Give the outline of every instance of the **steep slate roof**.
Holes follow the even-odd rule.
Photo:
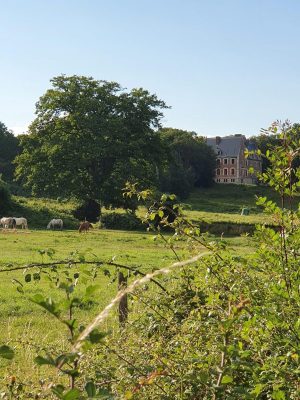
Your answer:
[[[207,138],[207,144],[213,148],[216,154],[218,154],[218,150],[222,150],[220,156],[236,157],[239,155],[241,147],[242,147],[245,140],[245,138],[243,135],[237,136],[232,135],[232,136],[221,137]],[[219,143],[216,142],[218,141]]]

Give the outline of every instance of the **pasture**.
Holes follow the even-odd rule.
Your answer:
[[[174,254],[162,240],[154,240],[154,234],[145,230],[140,232],[100,229],[94,229],[86,234],[78,234],[78,223],[71,213],[76,207],[75,203],[68,201],[14,197],[11,214],[28,218],[29,231],[0,232],[0,269],[26,265],[32,263],[49,262],[71,259],[81,260],[82,264],[69,269],[69,277],[79,274],[78,284],[75,289],[76,296],[83,297],[87,286],[95,286],[96,290],[87,304],[76,310],[76,319],[83,324],[87,323],[108,304],[117,291],[116,267],[97,268],[97,276],[92,277],[88,274],[94,267],[83,262],[92,260],[110,261],[136,268],[145,273],[171,264],[176,260]],[[41,294],[46,297],[50,297],[55,301],[61,301],[64,297],[64,292],[48,279],[46,274],[41,273],[41,279],[25,282],[27,273],[37,273],[38,269],[0,273],[0,344],[7,341],[15,349],[16,355],[13,361],[0,360],[0,367],[3,377],[0,381],[0,388],[5,386],[12,375],[27,385],[37,387],[37,381],[44,385],[50,382],[55,373],[53,369],[46,367],[37,367],[34,362],[34,357],[45,349],[64,349],[68,347],[66,328],[61,328],[58,321],[29,299],[36,294]],[[215,187],[195,191],[184,206],[187,217],[195,222],[252,224],[268,221],[255,204],[255,194],[267,194],[257,192],[257,188],[232,187]],[[224,239],[234,254],[247,254],[252,252],[254,246],[250,237],[237,236]],[[50,218],[62,218],[66,229],[62,231],[49,231],[45,230]],[[116,309],[100,329],[113,333],[118,325]],[[175,242],[176,252],[186,258],[190,255],[184,241]],[[242,206],[250,208],[250,216],[239,216]],[[136,214],[142,218],[147,210],[141,206]],[[211,240],[221,240],[220,236],[211,236]],[[113,210],[119,214],[125,211]],[[177,277],[175,271],[171,277]],[[176,285],[176,280],[170,279]],[[155,290],[150,284],[150,290]],[[106,273],[101,272],[106,268]]]
[[[0,233],[0,268],[20,266],[30,263],[49,262],[56,260],[69,259],[93,260],[97,259],[109,261],[113,258],[115,262],[135,267],[145,272],[168,265],[175,261],[174,254],[168,249],[162,241],[153,241],[153,233],[98,230],[94,229],[87,234],[80,234],[76,231],[34,231],[10,233]],[[9,376],[13,375],[28,383],[39,380],[45,381],[50,377],[48,368],[39,368],[34,365],[33,359],[41,349],[45,347],[62,348],[66,346],[65,337],[66,331],[59,329],[59,323],[42,309],[29,299],[35,294],[40,293],[55,300],[62,299],[63,293],[42,274],[41,280],[25,283],[25,276],[29,271],[17,270],[19,271],[0,273],[0,322],[1,326],[0,335],[0,343],[9,339],[10,343],[16,350],[16,358],[11,362],[0,360],[0,368],[4,374],[3,381],[0,380],[0,386],[4,385]],[[83,323],[90,321],[110,300],[115,294],[117,289],[114,274],[115,268],[110,267],[111,276],[99,272],[95,280],[84,273],[91,268],[83,263],[80,267],[71,267],[70,275],[79,272],[79,285],[75,288],[79,295],[83,295],[86,285],[97,285],[97,289],[93,296],[93,300],[82,309],[76,310],[76,317]],[[226,239],[230,247],[237,253],[243,253],[252,251],[251,238],[241,237]],[[102,328],[106,330],[113,329],[116,325],[116,313],[113,313]],[[184,242],[178,242],[176,249],[179,253],[188,255]],[[23,285],[22,294],[18,290],[19,282]],[[80,286],[82,276],[85,284]]]
[[[194,189],[190,197],[182,202],[186,213],[187,217],[197,223],[203,221],[210,224],[217,223],[223,223],[246,224],[251,225],[261,223],[267,223],[272,224],[272,219],[262,213],[262,208],[256,205],[256,196],[265,196],[276,201],[278,200],[273,191],[266,187],[260,186],[226,185],[219,184],[209,188]],[[17,196],[13,196],[13,201],[9,215],[22,216],[27,218],[30,228],[45,229],[47,225],[52,218],[63,218],[65,229],[71,229],[78,228],[78,222],[74,217],[72,213],[78,204],[73,201],[58,199],[49,199],[29,198]],[[141,218],[145,215],[146,209],[140,206],[137,212],[137,216]],[[250,211],[250,215],[246,216],[240,216],[243,207],[247,207]],[[113,210],[104,210],[104,213],[116,212],[123,213],[126,211],[119,209]],[[298,201],[294,203],[297,208]]]

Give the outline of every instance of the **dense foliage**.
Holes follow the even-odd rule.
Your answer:
[[[260,135],[252,137],[248,140],[255,144],[260,151],[264,156],[268,150],[270,150],[276,146],[280,146],[282,143],[282,138],[275,133],[268,130],[262,130]],[[296,123],[291,126],[291,130],[293,131],[293,135],[296,139],[300,138],[300,123]],[[267,157],[262,157],[262,172],[266,172],[267,169],[271,167],[271,163]],[[297,169],[300,165],[300,158],[298,155],[293,161],[293,167]]]
[[[215,171],[216,158],[212,149],[205,143],[205,139],[199,136],[194,132],[190,132],[182,130],[170,128],[161,128],[160,134],[168,155],[168,161],[162,174],[161,182],[162,192],[174,193],[182,198],[187,198],[192,189],[196,187],[207,187],[212,185]]]
[[[161,110],[167,107],[165,103],[144,89],[134,89],[127,93],[120,85],[114,82],[98,81],[84,76],[72,76],[68,77],[63,75],[51,79],[53,88],[49,89],[39,100],[36,107],[37,117],[29,128],[29,135],[21,137],[22,153],[17,158],[17,178],[36,195],[74,197],[85,203],[91,200],[98,201],[101,206],[122,206],[124,202],[121,189],[125,186],[125,181],[137,181],[143,186],[154,186],[158,181],[157,170],[163,157],[161,153],[160,139],[156,129],[160,126]]]
[[[0,215],[5,213],[6,212],[7,212],[10,207],[11,203],[11,197],[8,186],[0,177]]]
[[[8,130],[6,126],[0,121],[0,173],[5,181],[12,181],[14,172],[14,167],[13,163],[12,163],[18,152],[18,139],[14,136],[12,132]]]
[[[300,152],[300,141],[290,124],[273,125],[270,131],[279,138],[280,144],[265,154],[272,167],[260,176],[261,180],[275,189],[282,198],[281,207],[264,197],[257,201],[280,226],[277,230],[261,226],[257,230],[254,237],[257,247],[256,253],[248,257],[236,256],[226,249],[225,240],[217,243],[199,234],[198,228],[179,218],[172,224],[178,237],[187,237],[190,252],[197,254],[200,244],[210,250],[213,254],[198,262],[197,269],[185,266],[178,281],[168,285],[168,293],[158,291],[155,296],[140,290],[133,299],[133,308],[139,308],[141,302],[147,306],[147,311],[132,323],[113,348],[122,367],[117,370],[117,384],[112,386],[118,393],[117,399],[130,388],[131,398],[146,399],[268,399],[298,399],[300,395],[299,379],[300,333],[299,257],[300,239],[300,210],[292,211],[292,200],[299,190],[300,169],[293,169],[293,162]],[[176,241],[170,243],[176,252]],[[123,356],[127,362],[121,362]]]
[[[101,226],[106,228],[107,229],[134,230],[132,231],[145,230],[145,225],[143,225],[142,221],[134,214],[129,212],[123,213],[112,212],[104,214],[103,215],[101,221]]]

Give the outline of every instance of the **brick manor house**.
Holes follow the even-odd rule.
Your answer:
[[[215,177],[215,182],[218,183],[249,184],[257,184],[257,179],[255,174],[250,174],[248,170],[251,166],[256,171],[261,172],[262,166],[262,161],[260,156],[253,154],[246,158],[244,153],[246,149],[251,150],[255,150],[255,145],[247,140],[245,136],[240,134],[232,135],[223,137],[207,138],[207,144],[213,148],[217,156],[217,165]]]

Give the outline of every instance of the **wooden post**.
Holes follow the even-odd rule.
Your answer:
[[[127,293],[121,300],[119,304],[119,324],[121,328],[124,327],[128,317],[128,302]],[[118,274],[118,290],[121,290],[127,287],[127,276],[125,277],[123,273],[124,272],[119,271]]]

